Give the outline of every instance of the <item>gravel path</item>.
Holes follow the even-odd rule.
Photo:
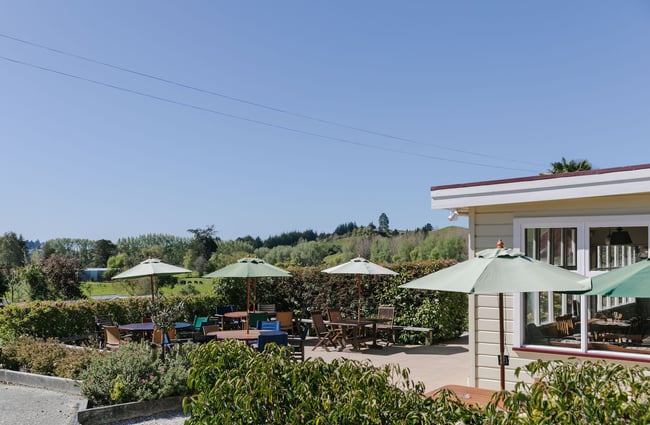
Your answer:
[[[77,411],[86,406],[86,399],[81,396],[17,385],[0,384],[0,425],[52,425],[75,424]]]
[[[167,414],[162,414],[139,418],[126,421],[117,422],[112,425],[115,425],[183,425],[185,421],[185,419],[189,416],[185,416],[181,413],[165,413]]]

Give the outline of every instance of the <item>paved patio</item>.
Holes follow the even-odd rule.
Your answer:
[[[317,343],[318,339],[314,337],[306,338],[306,358],[320,357],[327,361],[337,358],[348,358],[356,360],[363,360],[368,359],[374,365],[379,366],[391,363],[398,364],[403,368],[410,369],[410,378],[414,381],[422,381],[425,385],[425,392],[431,391],[439,387],[452,384],[461,385],[468,385],[469,360],[468,337],[464,335],[458,339],[430,346],[414,345],[390,345],[381,349],[375,349],[369,348],[358,351],[352,351],[346,348],[343,352],[330,349],[329,353],[320,347],[312,351],[313,346]]]

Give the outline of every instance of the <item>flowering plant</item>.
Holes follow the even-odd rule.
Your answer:
[[[176,321],[184,311],[184,302],[181,301],[176,304],[166,304],[159,300],[154,301],[149,301],[148,310],[151,316],[155,328],[164,332],[169,329],[174,328]]]

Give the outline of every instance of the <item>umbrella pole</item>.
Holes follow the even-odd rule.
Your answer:
[[[501,391],[505,390],[505,364],[504,359],[505,347],[504,324],[504,302],[503,293],[499,292],[498,295],[499,322],[499,345],[500,353],[499,357],[500,371],[500,389]]]
[[[360,322],[360,317],[361,311],[360,307],[361,291],[361,275],[358,275],[357,280],[358,297],[358,301],[357,310],[358,310],[357,315],[357,319],[358,325]]]
[[[246,309],[247,315],[249,310],[250,304],[250,278],[248,277],[246,278],[247,282],[247,300]],[[249,321],[247,316],[246,321],[246,332],[248,335],[249,331]]]
[[[257,283],[257,278],[255,278],[253,279],[254,285],[254,297],[253,312],[256,312],[257,300],[257,293],[256,289]]]

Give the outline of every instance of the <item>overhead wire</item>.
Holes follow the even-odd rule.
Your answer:
[[[500,166],[469,161],[438,157],[431,155],[412,152],[389,148],[351,140],[339,137],[330,136],[285,126],[220,111],[214,109],[175,100],[104,82],[61,71],[12,58],[0,55],[0,59],[16,64],[48,72],[128,93],[152,99],[163,102],[214,114],[229,118],[243,121],[300,134],[357,146],[418,157],[423,158],[489,168],[493,168],[516,171],[532,171],[527,169]]]
[[[516,160],[480,152],[467,150],[431,143],[427,143],[410,138],[398,136],[386,133],[316,117],[310,115],[294,112],[289,110],[252,101],[183,83],[147,73],[142,72],[63,50],[16,37],[6,34],[0,33],[0,37],[63,55],[142,77],[154,80],[204,94],[206,94],[284,114],[321,123],[394,140],[470,155],[503,161],[530,164],[528,165],[541,166],[538,164],[518,159]]]

